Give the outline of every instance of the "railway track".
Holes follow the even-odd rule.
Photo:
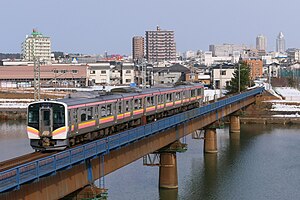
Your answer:
[[[11,168],[24,164],[35,160],[38,159],[49,156],[57,152],[50,152],[44,153],[46,152],[35,152],[33,153],[32,153],[24,155],[11,159],[1,162],[0,163],[0,172],[4,171]]]

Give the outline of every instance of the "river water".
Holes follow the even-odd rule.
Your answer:
[[[141,159],[105,177],[105,185],[108,190],[108,195],[110,200],[130,200],[137,199],[154,200],[161,199],[166,200],[181,199],[196,200],[200,199],[215,200],[226,200],[239,199],[248,200],[300,199],[300,137],[299,126],[267,125],[254,124],[256,125],[242,125],[240,139],[230,139],[228,132],[228,128],[217,130],[218,140],[218,154],[203,154],[203,140],[193,140],[190,135],[185,138],[188,145],[188,150],[184,153],[177,153],[178,176],[179,190],[162,190],[158,189],[158,167],[144,167]],[[27,153],[32,152],[25,134],[26,128],[24,122],[20,121],[0,122],[0,148],[1,152],[0,159],[1,161]]]

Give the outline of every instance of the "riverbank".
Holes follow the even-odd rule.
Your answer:
[[[287,101],[284,96],[275,94],[265,91],[262,95],[258,96],[255,103],[251,105],[241,112],[240,119],[241,123],[248,124],[300,124],[300,101]]]
[[[27,118],[27,109],[25,108],[0,108],[0,120],[23,120]]]
[[[17,88],[3,89],[4,88],[0,89],[0,120],[23,120],[27,118],[27,108],[28,104],[34,101],[34,96],[33,89],[31,88],[23,88],[15,89]],[[58,91],[41,91],[41,99],[49,98],[50,99],[55,99],[64,97],[66,94],[66,92]]]
[[[285,124],[283,125],[290,124],[300,124],[300,117],[278,117],[267,116],[263,117],[258,117],[260,118],[254,117],[242,117],[240,118],[240,122],[244,124]]]

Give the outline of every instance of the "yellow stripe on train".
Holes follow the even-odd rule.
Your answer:
[[[67,130],[66,126],[59,128],[53,131],[52,134],[53,136],[56,135],[63,133],[65,133]]]

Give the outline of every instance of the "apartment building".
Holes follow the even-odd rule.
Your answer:
[[[43,36],[42,33],[38,32],[37,30],[33,29],[33,32],[29,36],[27,35],[25,40],[22,44],[22,59],[26,61],[34,61],[34,59],[35,59],[42,63],[46,64],[50,62],[51,60],[51,42],[50,37]]]
[[[134,36],[132,39],[132,52],[133,60],[135,61],[139,61],[143,59],[144,57],[144,50],[145,52],[144,43],[144,37],[140,36]]]
[[[263,61],[261,60],[245,60],[246,64],[250,67],[250,78],[251,80],[255,80],[255,79],[263,77]]]
[[[157,30],[153,31],[146,31],[146,57],[149,63],[150,62],[173,61],[176,60],[176,48],[174,36],[174,31],[168,30],[161,30],[159,26],[157,26]]]

